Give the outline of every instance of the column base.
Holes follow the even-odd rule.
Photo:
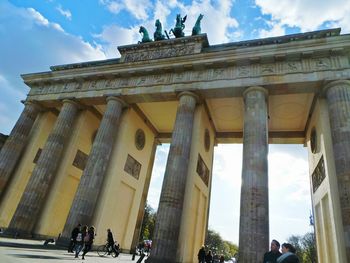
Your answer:
[[[28,239],[32,239],[34,238],[34,234],[30,233],[30,232],[18,229],[10,228],[6,228],[8,229],[4,229],[3,236],[8,237],[15,238]]]

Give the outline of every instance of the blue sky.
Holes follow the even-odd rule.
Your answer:
[[[119,57],[117,46],[135,43],[142,39],[138,31],[140,25],[144,25],[152,35],[154,28],[154,21],[160,18],[164,29],[169,30],[173,27],[176,13],[187,14],[185,34],[189,35],[196,18],[201,13],[205,15],[202,21],[202,32],[207,33],[210,45],[303,32],[328,28],[342,27],[342,34],[350,33],[350,0],[244,0],[197,1],[157,0],[83,0],[79,1],[67,0],[0,0],[0,133],[9,134],[23,107],[19,100],[25,99],[28,89],[21,80],[20,74],[49,70],[50,66],[55,65]],[[271,238],[277,238],[283,241],[292,234],[302,234],[310,230],[308,219],[310,204],[309,182],[306,150],[301,145],[293,146],[271,145],[269,155],[270,211],[270,228]],[[215,150],[215,158],[213,174],[213,185],[209,227],[220,232],[225,239],[238,242],[238,222],[242,145],[219,145]],[[161,181],[168,147],[163,145],[158,151],[150,193],[150,203],[157,207],[157,194],[160,190]]]

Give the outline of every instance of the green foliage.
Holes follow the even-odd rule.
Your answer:
[[[238,251],[238,246],[229,241],[225,241],[221,238],[220,234],[213,230],[208,229],[207,237],[205,242],[206,250],[207,251],[211,250],[214,254],[222,255],[227,259],[232,258]]]
[[[296,253],[300,260],[300,263],[317,263],[317,252],[316,247],[315,234],[310,232],[311,233],[308,233],[303,236],[292,236],[288,238],[288,242],[292,244],[296,249],[297,251]]]
[[[145,208],[145,210],[142,224],[140,236],[139,240],[140,242],[144,240],[152,240],[153,236],[154,229],[156,217],[156,213],[153,208],[146,203]]]

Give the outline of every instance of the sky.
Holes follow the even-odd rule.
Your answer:
[[[176,14],[187,15],[185,34],[189,35],[196,19],[200,13],[205,14],[202,23],[202,32],[207,34],[210,45],[298,33],[322,29],[342,27],[342,34],[350,33],[350,0],[243,0],[194,0],[181,1],[175,0],[36,0],[0,0],[0,133],[9,134],[24,106],[19,102],[24,99],[29,90],[20,77],[21,74],[48,71],[50,66],[64,64],[120,57],[117,46],[133,44],[141,40],[141,36],[138,32],[140,25],[145,26],[152,35],[154,28],[154,21],[159,18],[167,32],[174,26]],[[270,145],[269,152],[270,226],[270,237],[284,242],[290,235],[303,234],[311,230],[308,219],[311,207],[308,170],[307,151],[302,145]],[[239,207],[242,155],[242,145],[217,145],[215,151],[209,225],[211,229],[219,232],[224,239],[238,243]],[[158,201],[169,145],[158,147],[150,189],[149,202],[155,209],[158,205]]]

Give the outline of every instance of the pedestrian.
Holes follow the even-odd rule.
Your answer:
[[[111,230],[112,229],[107,229],[107,246],[108,254],[110,255],[113,250],[115,250],[114,247],[114,241],[113,234]]]
[[[75,246],[77,235],[81,229],[81,225],[80,223],[72,230],[71,235],[70,242],[68,247],[68,251],[69,253],[73,253],[73,250]]]
[[[206,255],[204,244],[199,250],[197,257],[198,255],[198,259],[199,263],[205,263],[205,259]]]
[[[75,248],[74,246],[75,254],[75,258],[78,258],[79,253],[80,253],[83,248],[84,242],[84,237],[87,233],[88,226],[84,226],[78,233],[77,236],[75,240]]]
[[[82,257],[83,261],[85,259],[84,257],[91,249],[95,236],[95,227],[93,226],[91,226],[85,236],[83,240],[84,242],[84,247]]]
[[[263,263],[276,263],[277,258],[278,258],[282,255],[279,250],[280,248],[280,243],[276,240],[275,239],[271,241],[270,247],[270,251],[264,254]]]
[[[300,263],[299,259],[295,254],[296,250],[293,245],[292,245],[288,243],[283,243],[282,246],[282,255],[278,258],[276,262],[279,263]]]
[[[210,250],[209,249],[208,253],[205,258],[205,262],[208,263],[212,263],[213,259],[212,251]]]

